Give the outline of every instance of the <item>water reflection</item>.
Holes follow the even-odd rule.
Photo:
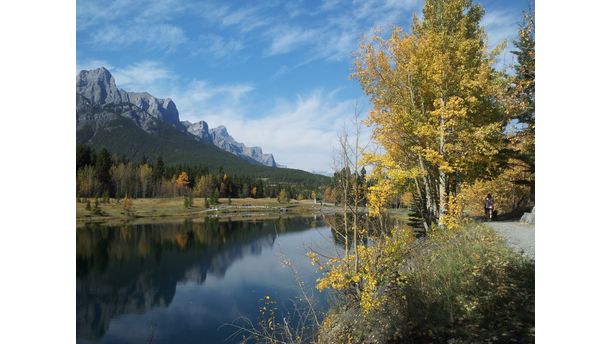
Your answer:
[[[275,246],[276,240],[283,240],[283,245],[276,245],[301,267],[306,279],[314,283],[314,272],[307,270],[304,245],[309,240],[324,246],[332,243],[330,229],[325,229],[325,235],[307,229],[323,226],[322,219],[311,218],[284,218],[262,221],[222,221],[215,219],[188,220],[177,224],[135,225],[116,227],[89,225],[77,229],[77,337],[78,341],[109,342],[144,342],[149,334],[155,332],[156,342],[213,342],[225,339],[226,335],[217,331],[219,325],[245,313],[256,312],[258,298],[267,293],[276,293],[280,298],[292,294],[290,277],[286,271],[281,271]],[[232,276],[226,276],[228,269],[239,261]]]

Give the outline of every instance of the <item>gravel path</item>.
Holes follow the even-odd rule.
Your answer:
[[[531,224],[526,224],[518,222],[486,222],[485,224],[489,226],[505,238],[509,246],[519,253],[522,253],[535,260],[535,225]]]

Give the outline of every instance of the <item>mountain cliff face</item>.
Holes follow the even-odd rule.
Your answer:
[[[209,131],[208,125],[204,120],[193,123],[186,121],[180,121],[179,113],[175,104],[170,98],[162,99],[157,98],[146,92],[128,92],[117,88],[114,78],[106,68],[101,67],[93,70],[84,70],[79,73],[76,80],[77,104],[77,132],[81,134],[77,136],[77,142],[85,142],[101,128],[105,127],[118,116],[132,120],[139,128],[150,134],[155,134],[161,123],[170,125],[187,135],[194,140],[206,144],[212,144],[249,162],[272,167],[278,167],[272,154],[264,154],[260,147],[248,147],[242,143],[235,141],[223,126]]]
[[[188,121],[182,121],[181,123],[184,125],[189,133],[195,136],[198,141],[209,143],[213,143],[209,132],[208,125],[205,121],[199,121],[195,123],[191,123]]]
[[[261,147],[248,147],[241,143],[236,141],[227,131],[226,126],[220,126],[210,130],[210,135],[214,144],[218,147],[235,155],[240,156],[246,159],[251,159],[261,163],[267,166],[277,167],[276,163],[272,154],[264,154]]]
[[[88,71],[82,70],[77,77],[77,94],[88,99],[92,105],[97,105],[102,106],[110,104],[119,104],[130,103],[143,110],[151,116],[176,127],[181,127],[178,111],[173,101],[169,98],[163,99],[156,98],[145,92],[127,92],[117,88],[114,78],[108,70],[101,66],[100,68]]]

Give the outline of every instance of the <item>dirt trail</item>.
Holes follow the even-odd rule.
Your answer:
[[[485,223],[505,238],[509,246],[519,253],[522,253],[535,260],[535,225],[522,223],[514,221],[498,222],[494,221]]]

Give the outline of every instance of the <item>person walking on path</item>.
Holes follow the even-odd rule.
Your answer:
[[[489,193],[488,193],[484,201],[485,214],[486,218],[490,221],[492,221],[494,209],[494,200],[491,194]]]

